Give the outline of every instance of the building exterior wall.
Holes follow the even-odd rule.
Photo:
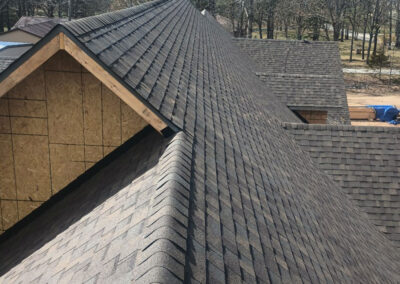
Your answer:
[[[0,99],[0,233],[7,229],[51,197],[104,157],[146,126],[146,122],[77,62],[64,52],[60,52],[42,66]]]
[[[18,30],[15,30],[1,34],[0,35],[0,41],[17,42],[35,43],[39,41],[41,38],[37,36],[31,34],[24,31]]]

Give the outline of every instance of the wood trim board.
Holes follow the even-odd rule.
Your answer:
[[[84,51],[72,40],[62,32],[60,32],[38,50],[3,80],[0,83],[0,98],[44,63],[57,52],[60,50],[64,50],[69,54],[119,97],[123,101],[128,105],[147,122],[161,134],[168,128],[168,125],[156,114],[141,101],[127,88],[109,73],[105,71],[103,67],[92,58]]]

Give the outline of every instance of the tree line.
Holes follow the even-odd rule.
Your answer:
[[[0,0],[0,33],[9,30],[21,16],[35,16],[58,17],[68,18],[69,16],[74,19],[90,16],[114,10],[117,10],[125,8],[138,4],[139,0]]]
[[[385,32],[384,43],[389,49],[393,47],[400,48],[400,0],[207,0],[194,0],[196,6],[200,9],[207,9],[211,14],[224,16],[230,20],[231,30],[236,37],[253,37],[256,32],[258,38],[276,39],[276,31],[282,31],[286,38],[289,38],[289,32],[294,32],[295,38],[299,40],[303,40],[306,35],[313,40],[327,40],[342,41],[346,39],[351,39],[350,62],[353,58],[354,40],[362,39],[362,58],[369,60],[371,56],[377,56],[379,35]]]
[[[294,33],[296,39],[302,40],[306,35],[313,40],[332,40],[337,41],[351,38],[351,44],[350,61],[353,58],[354,39],[362,39],[362,58],[369,60],[370,56],[377,56],[378,50],[378,38],[381,33],[385,32],[384,43],[389,49],[394,46],[400,49],[400,0],[192,0],[198,9],[207,9],[211,14],[224,16],[229,19],[233,34],[238,37],[253,37],[256,33],[260,39],[264,37],[271,39],[275,38],[278,30],[282,32],[287,39],[290,33]],[[148,0],[0,0],[0,32],[8,31],[21,16],[36,16],[80,18],[119,9],[126,8]]]

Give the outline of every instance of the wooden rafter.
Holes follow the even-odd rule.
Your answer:
[[[0,83],[0,97],[7,93],[12,88],[20,82],[44,63],[59,50],[64,50],[69,54],[106,86],[123,101],[128,105],[155,129],[160,133],[167,128],[167,124],[163,121],[141,101],[136,97],[121,83],[107,72],[105,72],[104,68],[99,64],[77,45],[67,36],[63,33],[59,33],[16,69]]]

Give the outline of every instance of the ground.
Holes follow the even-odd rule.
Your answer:
[[[391,81],[389,76],[382,76],[370,74],[344,74],[346,85],[347,97],[349,106],[364,106],[369,104],[374,105],[394,105],[400,108],[400,93],[399,76],[392,76]],[[357,121],[353,121],[352,125],[377,126],[394,126],[385,122],[379,122]],[[400,125],[395,126],[400,128]]]

